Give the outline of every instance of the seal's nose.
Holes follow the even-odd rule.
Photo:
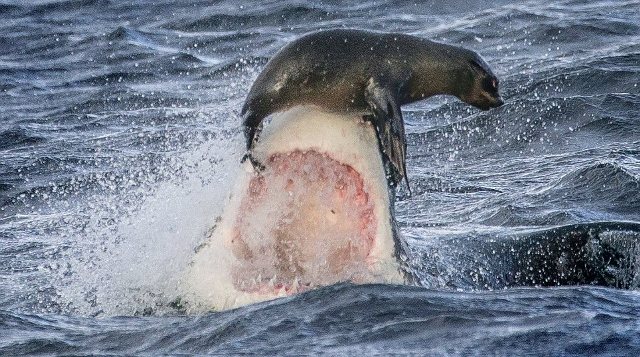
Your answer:
[[[498,96],[495,101],[494,105],[492,106],[495,108],[502,106],[504,103],[503,99],[499,96]]]

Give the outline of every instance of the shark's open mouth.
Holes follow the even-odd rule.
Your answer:
[[[190,301],[203,307],[224,309],[292,294],[313,288],[341,282],[366,283],[404,283],[405,279],[399,263],[394,236],[392,203],[374,127],[358,113],[329,113],[311,106],[293,108],[285,112],[276,114],[264,129],[251,156],[265,168],[257,173],[249,160],[243,163],[222,213],[203,244],[198,249],[185,275],[184,287]]]
[[[288,294],[303,291],[317,285],[326,285],[341,281],[360,281],[359,276],[366,272],[370,263],[368,259],[375,241],[377,225],[374,206],[362,177],[353,167],[338,161],[327,155],[313,150],[284,152],[270,155],[265,165],[265,169],[252,177],[240,206],[241,215],[237,216],[235,228],[228,243],[238,263],[232,269],[234,287],[244,292],[275,292]]]

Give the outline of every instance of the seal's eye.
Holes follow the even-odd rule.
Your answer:
[[[498,80],[495,78],[486,78],[485,80],[484,78],[483,84],[484,90],[488,91],[489,92],[497,92],[498,88]]]

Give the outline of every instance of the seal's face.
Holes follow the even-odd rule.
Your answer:
[[[472,79],[470,88],[468,90],[461,98],[465,102],[483,110],[494,108],[501,106],[504,102],[501,97],[498,90],[499,86],[499,82],[497,78],[492,72],[486,63],[481,58],[477,57],[469,60],[469,65]]]

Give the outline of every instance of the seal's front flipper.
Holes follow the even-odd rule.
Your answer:
[[[241,159],[241,163],[243,163],[248,160],[249,160],[253,167],[256,171],[260,171],[264,170],[264,165],[252,156],[251,152],[257,141],[259,137],[260,133],[262,129],[262,125],[261,118],[253,114],[254,113],[243,108],[244,118],[243,123],[244,131],[246,142],[246,152]]]
[[[262,120],[263,118],[259,115],[252,111],[247,111],[243,108],[243,123],[244,132],[246,143],[246,148],[249,152],[252,149],[258,139],[260,134],[262,130]]]
[[[379,80],[372,78],[369,81],[365,91],[365,98],[373,113],[373,122],[382,151],[383,157],[387,158],[391,164],[391,178],[395,187],[404,177],[410,195],[411,192],[406,172],[406,142],[403,118],[395,94],[389,85],[382,84]]]

